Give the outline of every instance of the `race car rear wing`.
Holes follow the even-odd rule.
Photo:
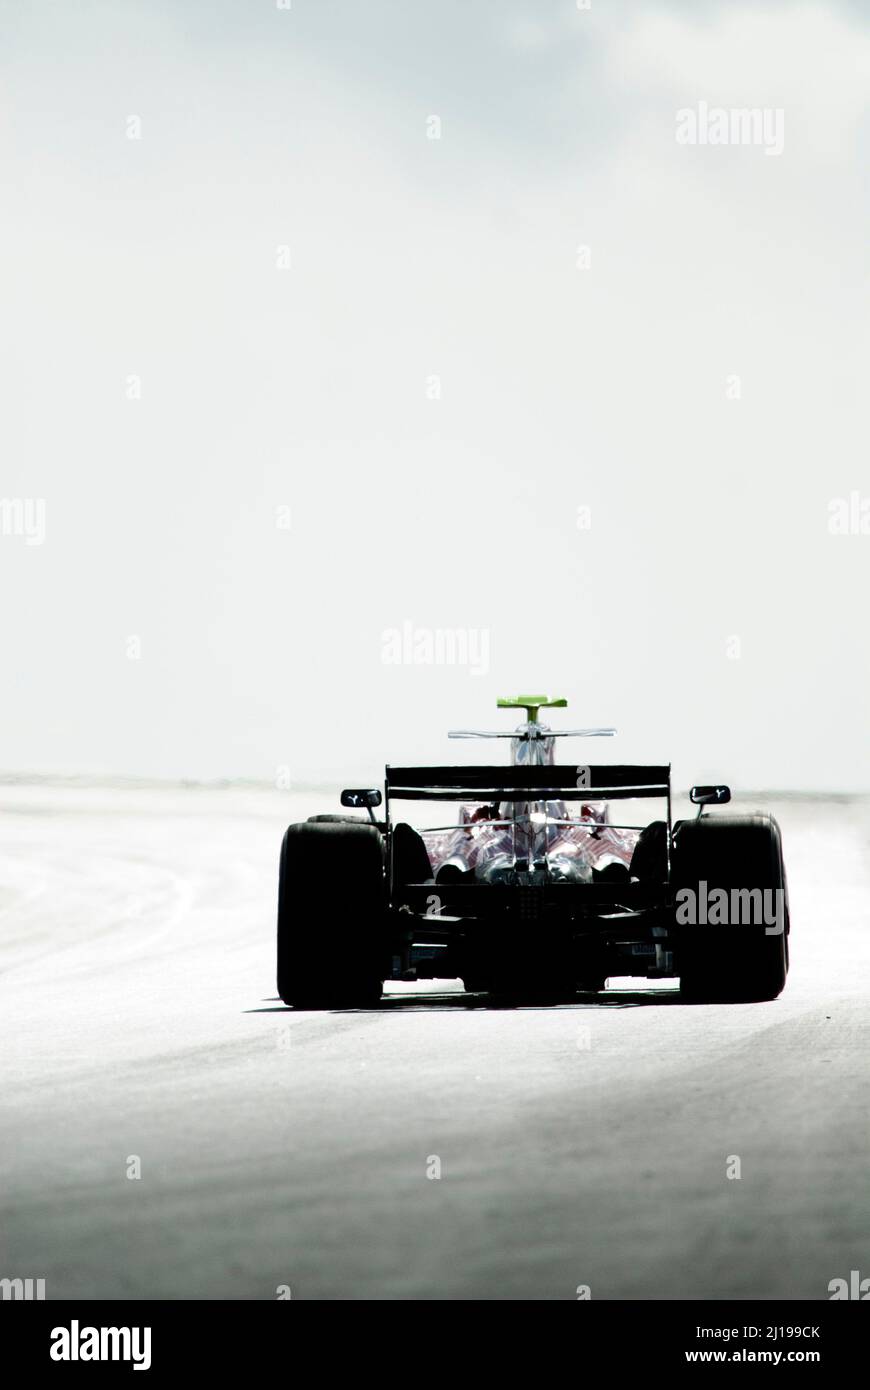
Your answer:
[[[594,766],[572,764],[557,765],[398,767],[386,766],[386,798],[413,800],[523,801],[552,799],[592,801],[644,797],[664,797],[670,800],[670,765],[650,766],[628,765]]]

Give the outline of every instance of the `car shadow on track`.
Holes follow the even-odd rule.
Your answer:
[[[525,1011],[540,1011],[645,1007],[684,1004],[677,987],[658,989],[636,990],[609,989],[599,993],[578,993],[574,999],[551,1003],[520,1003],[494,999],[483,993],[473,994],[462,991],[407,993],[399,995],[384,995],[378,1004],[359,1008],[337,1008],[322,1011],[327,1013],[342,1014],[452,1010]],[[244,1010],[246,1014],[271,1013],[301,1013],[317,1011],[293,1009],[275,998],[263,1001],[268,1006]]]

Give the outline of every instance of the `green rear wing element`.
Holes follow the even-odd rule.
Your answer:
[[[538,722],[538,716],[540,708],[566,708],[568,701],[564,698],[551,699],[544,695],[522,695],[515,697],[501,697],[497,699],[497,707],[522,709],[526,711],[528,724],[534,724]]]

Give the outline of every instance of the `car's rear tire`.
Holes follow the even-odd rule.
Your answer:
[[[329,813],[327,814],[319,814],[308,817],[307,823],[312,824],[356,824],[371,825],[372,823],[368,816],[335,814]]]
[[[779,826],[771,816],[760,815],[706,816],[680,823],[676,828],[671,872],[678,902],[675,927],[677,972],[683,997],[693,1002],[751,1002],[776,999],[785,985],[788,968],[788,898]],[[692,900],[678,891],[690,889],[700,913],[700,901],[722,888],[728,896],[728,923],[715,925],[682,920]],[[761,890],[761,907],[767,910],[767,921],[758,921],[757,897],[748,911],[749,899],[734,899],[733,890]],[[768,926],[780,928],[769,933]]]
[[[285,833],[280,854],[277,938],[277,988],[282,1001],[300,1010],[371,1006],[380,999],[386,974],[385,951],[386,902],[383,841],[379,831],[371,824],[330,821],[292,824]]]

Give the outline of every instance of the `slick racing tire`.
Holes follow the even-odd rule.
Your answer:
[[[736,816],[707,816],[681,822],[675,827],[671,879],[676,892],[675,926],[676,966],[683,998],[693,1002],[752,1002],[775,999],[785,986],[788,967],[788,899],[780,831],[776,820],[766,814]]]
[[[330,821],[292,824],[285,833],[280,854],[277,936],[277,988],[282,1001],[300,1010],[372,1006],[380,999],[386,974],[385,953],[386,902],[383,842],[379,831],[371,824]]]
[[[308,824],[357,824],[372,825],[371,820],[366,816],[334,814],[318,814],[308,818]]]

